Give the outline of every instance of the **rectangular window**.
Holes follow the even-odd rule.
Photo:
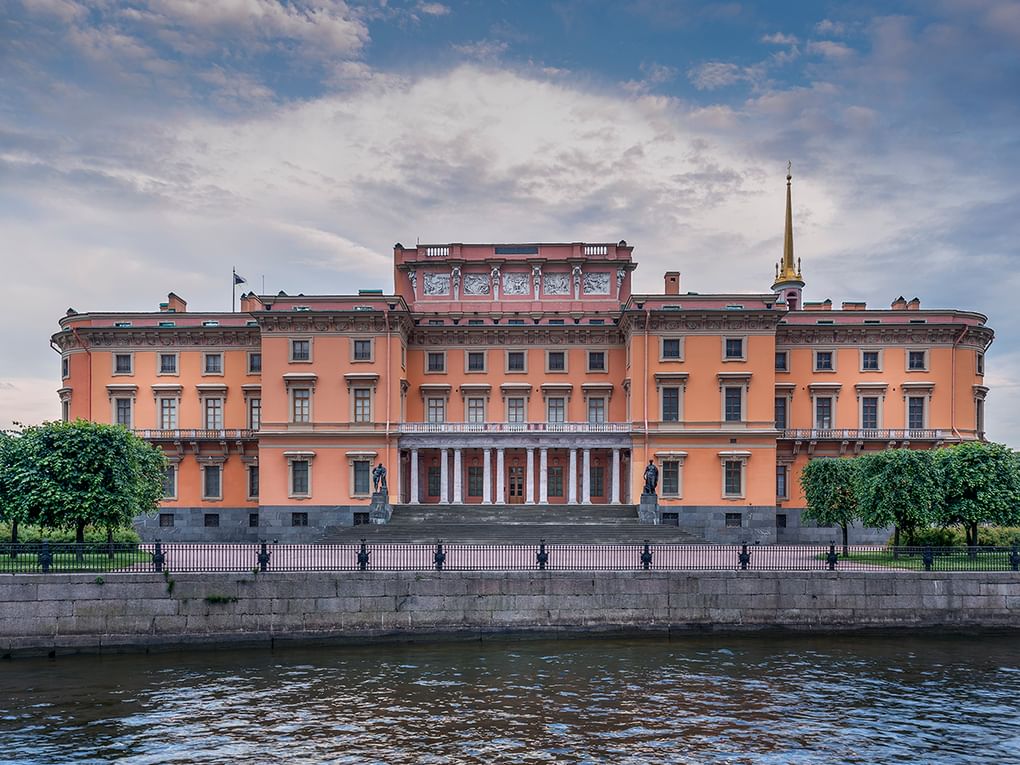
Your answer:
[[[248,355],[248,374],[260,374],[262,370],[262,356],[260,352],[250,352]]]
[[[591,465],[589,473],[590,475],[590,485],[591,495],[598,497],[604,496],[605,492],[604,481],[604,468],[599,465]]]
[[[663,496],[679,496],[680,490],[680,464],[678,460],[665,460],[661,462],[662,468],[662,492]]]
[[[817,397],[815,401],[815,429],[831,429],[833,426],[832,413],[832,397]]]
[[[588,371],[593,372],[601,372],[606,371],[606,353],[603,351],[588,351]]]
[[[725,476],[724,491],[727,496],[740,496],[743,494],[742,487],[742,462],[738,460],[727,460],[724,464]]]
[[[169,465],[166,469],[163,480],[163,499],[175,499],[177,495],[177,469],[176,465]]]
[[[310,406],[311,390],[306,388],[297,388],[292,390],[292,416],[291,421],[295,423],[306,423],[310,422]]]
[[[551,497],[564,497],[563,467],[554,465],[548,467],[547,476],[547,494]]]
[[[205,428],[208,430],[219,430],[223,428],[223,400],[219,398],[208,398],[204,400],[204,414]]]
[[[512,423],[521,423],[525,422],[525,398],[507,398],[507,422]]]
[[[975,399],[975,415],[976,429],[979,435],[984,433],[984,399]]]
[[[427,484],[428,496],[433,497],[439,497],[441,489],[441,474],[439,465],[428,466],[427,475]]]
[[[203,368],[204,374],[223,374],[223,355],[218,353],[208,353],[204,355],[204,366]]]
[[[678,338],[662,338],[662,345],[661,358],[666,359],[677,360],[681,358],[681,340]]]
[[[61,374],[63,380],[69,377],[69,359],[65,357],[61,359]]]
[[[114,370],[116,374],[131,374],[133,370],[133,358],[132,354],[115,354],[115,365]]]
[[[258,513],[249,513],[249,521],[248,525],[252,528],[259,528],[259,518]]]
[[[985,369],[985,363],[984,354],[980,352],[976,354],[976,373],[979,375],[984,375]]]
[[[353,404],[354,408],[353,415],[354,422],[361,423],[372,422],[371,405],[372,390],[368,388],[353,388]]]
[[[744,343],[743,338],[725,338],[725,359],[744,359]]]
[[[927,369],[927,364],[926,351],[922,350],[912,350],[908,352],[908,369],[912,371],[923,371]]]
[[[788,497],[787,490],[787,471],[788,469],[786,465],[778,465],[776,473],[776,493],[777,499],[784,499]]]
[[[521,372],[525,371],[525,351],[507,351],[507,370],[511,372]]]
[[[468,466],[467,482],[468,486],[467,491],[468,496],[479,497],[483,495],[484,483],[484,468],[481,466]]]
[[[923,429],[925,426],[925,397],[908,397],[908,428],[912,430]]]
[[[115,399],[115,424],[130,428],[132,424],[132,399],[126,398]]]
[[[308,527],[308,512],[292,512],[291,517],[292,527]]]
[[[880,368],[879,361],[880,355],[879,351],[862,351],[861,364],[862,371],[878,371]]]
[[[432,423],[442,423],[446,421],[445,411],[446,403],[446,399],[438,397],[431,397],[427,399],[427,422]]]
[[[743,389],[740,387],[726,387],[724,390],[725,397],[724,412],[724,418],[726,422],[738,422],[742,421],[742,401]]]
[[[291,340],[291,361],[310,361],[310,340],[304,339]]]
[[[775,356],[775,370],[784,372],[789,370],[789,366],[788,351],[776,351]]]
[[[357,460],[353,462],[353,476],[354,494],[359,495],[366,495],[370,493],[370,481],[371,463],[367,460]]]
[[[177,429],[177,398],[161,398],[159,401],[159,428],[166,430],[173,430]]]
[[[484,320],[480,319],[469,319],[467,323],[470,326],[480,326],[484,324]]]
[[[159,516],[159,524],[161,528],[167,528],[174,527],[175,517],[173,513],[161,513]]]
[[[551,423],[561,423],[565,422],[565,398],[556,397],[554,398],[549,398],[547,402],[547,421]]]
[[[218,465],[206,465],[203,469],[203,499],[221,499],[221,474],[222,468]]]
[[[566,359],[564,351],[549,351],[547,355],[547,361],[548,371],[552,372],[559,371],[565,371],[566,367]]]
[[[159,354],[159,374],[166,375],[174,375],[178,373],[177,362],[178,358],[176,354]]]
[[[787,397],[783,396],[775,397],[775,427],[779,430],[785,430],[787,427]]]
[[[249,465],[247,470],[248,486],[248,497],[252,498],[256,498],[259,496],[260,488],[260,475],[258,465]]]
[[[261,426],[261,398],[255,397],[248,400],[248,422],[250,430],[259,430]]]
[[[787,528],[787,514],[776,514],[776,528]]]
[[[834,369],[833,362],[833,351],[816,351],[815,356],[815,371],[831,371]]]
[[[219,522],[220,518],[218,513],[205,513],[204,516],[204,526],[211,528],[219,527],[220,523]]]
[[[427,352],[427,371],[429,372],[440,373],[445,372],[445,362],[446,358],[444,352]]]
[[[355,361],[370,361],[372,358],[372,339],[355,339],[353,343],[353,357]]]
[[[61,401],[61,411],[62,421],[66,422],[70,421],[70,401],[65,399]]]
[[[878,422],[878,397],[863,397],[861,401],[861,425],[862,429],[876,429],[879,427]]]
[[[480,351],[472,351],[467,353],[467,370],[470,372],[481,372],[485,371],[485,353]]]
[[[291,472],[291,494],[298,496],[308,495],[309,491],[310,465],[308,460],[294,460],[290,462]]]
[[[590,398],[588,401],[588,422],[592,424],[600,424],[606,422],[606,400],[603,398]]]
[[[667,422],[679,422],[680,407],[679,403],[680,399],[680,389],[677,387],[665,387],[661,389],[662,421]]]
[[[725,526],[728,528],[742,528],[742,513],[725,513]]]
[[[467,400],[467,421],[471,423],[483,423],[485,420],[485,399],[480,397],[472,397]]]

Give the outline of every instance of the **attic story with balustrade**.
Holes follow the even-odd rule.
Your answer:
[[[635,517],[649,461],[660,473],[655,521],[709,541],[826,542],[833,533],[804,521],[798,475],[809,459],[897,447],[924,449],[984,437],[984,354],[994,336],[983,315],[960,309],[922,309],[919,300],[895,299],[889,308],[804,301],[800,262],[794,258],[791,183],[787,176],[784,249],[770,289],[759,294],[682,293],[679,272],[666,272],[661,294],[632,293],[633,247],[627,243],[439,244],[393,247],[393,293],[365,289],[354,295],[242,295],[237,313],[192,312],[174,292],[152,313],[68,311],[52,341],[61,356],[61,416],[121,424],[161,447],[170,460],[160,512],[137,521],[142,537],[199,541],[312,541],[372,520],[373,469],[386,468],[387,518],[429,505],[437,513],[478,511],[480,517],[507,518],[519,504],[522,511],[596,517],[610,509]],[[854,529],[856,541],[878,540],[878,530]]]

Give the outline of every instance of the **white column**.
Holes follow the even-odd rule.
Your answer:
[[[411,454],[410,465],[410,503],[416,504],[420,501],[419,498],[418,449],[414,448],[410,450]]]
[[[548,504],[548,464],[547,455],[548,449],[543,446],[540,450],[539,488],[539,502],[543,504]]]
[[[491,450],[487,446],[483,451],[483,504],[491,504],[492,500],[491,491]],[[502,450],[500,450],[500,459],[502,456]]]
[[[590,466],[590,449],[586,447],[583,451],[582,474],[582,504],[591,504]]]
[[[456,504],[463,504],[463,499],[462,482],[463,478],[462,473],[462,448],[454,448],[453,503]]]
[[[505,475],[505,448],[497,448],[496,475],[496,502],[499,504],[506,504],[507,500],[506,496]]]
[[[577,504],[577,451],[574,447],[569,450],[568,501],[569,504]]]
[[[614,448],[612,451],[612,486],[610,503],[619,504],[621,500],[621,495],[620,491],[621,485],[621,470],[620,449]]]
[[[441,466],[440,481],[440,495],[439,504],[446,504],[449,500],[449,487],[448,464],[448,449],[444,448],[440,450],[441,457],[440,468]]]
[[[526,451],[526,483],[525,504],[535,504],[534,495],[534,448],[528,447]]]

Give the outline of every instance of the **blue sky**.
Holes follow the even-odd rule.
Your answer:
[[[46,340],[68,306],[78,310],[151,309],[173,289],[195,309],[226,310],[231,266],[267,291],[343,292],[362,287],[391,288],[390,253],[395,241],[627,240],[635,246],[637,290],[660,290],[663,270],[681,270],[685,290],[767,291],[781,247],[785,166],[794,161],[797,252],[803,259],[808,299],[863,300],[882,307],[901,294],[928,307],[959,307],[985,312],[998,337],[988,358],[989,436],[1020,447],[1020,325],[1013,308],[1018,290],[1020,118],[1020,2],[1013,0],[919,0],[915,2],[704,2],[659,0],[528,2],[188,0],[15,0],[0,7],[0,252],[6,288],[0,324],[0,424],[55,417],[59,366]]]

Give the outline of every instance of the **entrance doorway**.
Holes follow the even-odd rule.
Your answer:
[[[521,504],[524,500],[525,474],[525,468],[522,466],[509,466],[508,471],[508,500],[510,504]]]

